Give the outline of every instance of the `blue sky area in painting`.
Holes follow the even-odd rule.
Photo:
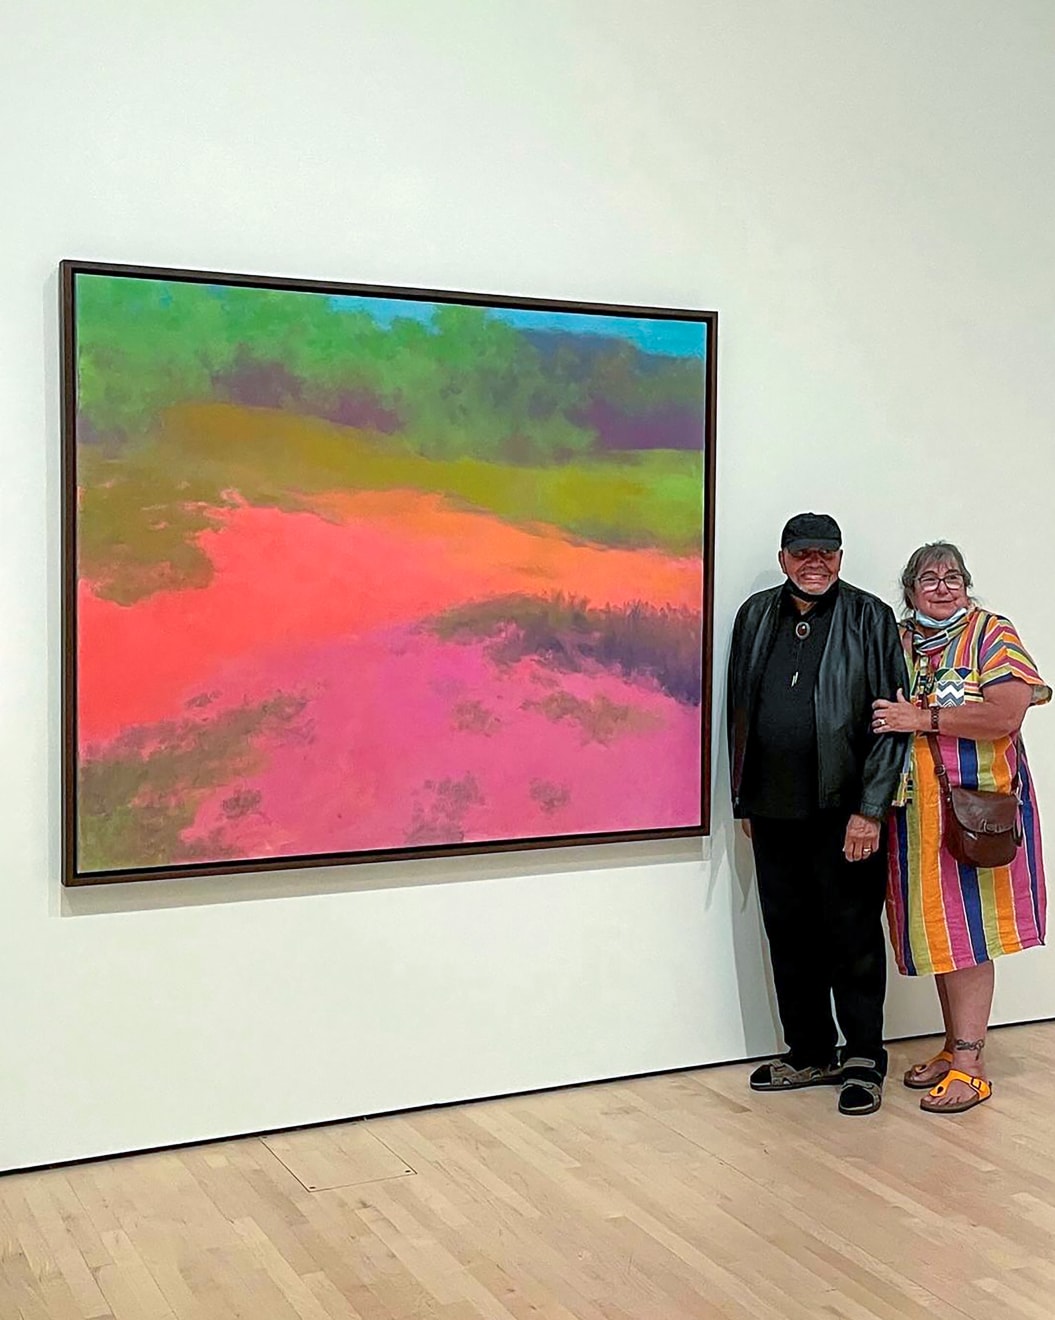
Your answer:
[[[557,332],[625,339],[643,352],[678,358],[705,357],[706,324],[701,322],[616,316],[515,308],[487,308],[488,315],[520,329],[536,332]],[[400,318],[415,319],[426,325],[431,325],[436,302],[349,296],[334,296],[329,300],[336,309],[351,312],[365,312],[381,325],[387,327]]]

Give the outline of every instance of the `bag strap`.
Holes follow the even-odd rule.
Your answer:
[[[942,794],[947,806],[952,810],[951,788],[940,744],[939,738],[933,733],[928,733],[926,737],[929,745],[935,772],[940,784]]]

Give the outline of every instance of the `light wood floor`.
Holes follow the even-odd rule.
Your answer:
[[[873,1118],[840,1118],[832,1089],[769,1097],[750,1094],[742,1065],[603,1085],[0,1178],[0,1318],[12,1320],[663,1320],[953,1319],[982,1315],[1050,1320],[1055,1313],[1055,1114],[1052,1104],[1055,1024],[1000,1030],[989,1039],[995,1098],[959,1119],[920,1115],[917,1096],[891,1083],[882,1112]],[[892,1079],[923,1052],[918,1043],[893,1049]]]

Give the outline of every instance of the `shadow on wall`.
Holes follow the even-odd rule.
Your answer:
[[[752,849],[740,823],[729,816],[730,771],[725,726],[725,682],[730,650],[728,642],[720,664],[715,664],[715,685],[722,693],[713,735],[719,748],[719,772],[715,777],[714,802],[724,801],[721,831],[732,890],[732,933],[735,973],[740,1016],[743,1027],[745,1056],[749,1058],[774,1053],[782,1040],[770,962],[755,887]],[[745,596],[775,585],[778,580],[771,570],[756,576]],[[711,867],[712,887],[719,868]]]
[[[132,882],[60,889],[58,896],[58,916],[76,917],[167,908],[180,908],[389,889],[418,888],[425,886],[536,876],[560,875],[569,872],[699,861],[701,850],[701,838],[615,842],[606,844],[489,852],[431,858],[425,870],[417,860],[372,861],[332,867],[252,872],[232,872],[228,875]]]

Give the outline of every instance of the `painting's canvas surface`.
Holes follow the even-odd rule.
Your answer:
[[[442,300],[151,276],[67,265],[68,439],[73,681],[69,692],[71,877],[81,882],[126,873],[412,851],[527,840],[700,830],[706,810],[703,773],[707,547],[704,503],[711,320]]]

